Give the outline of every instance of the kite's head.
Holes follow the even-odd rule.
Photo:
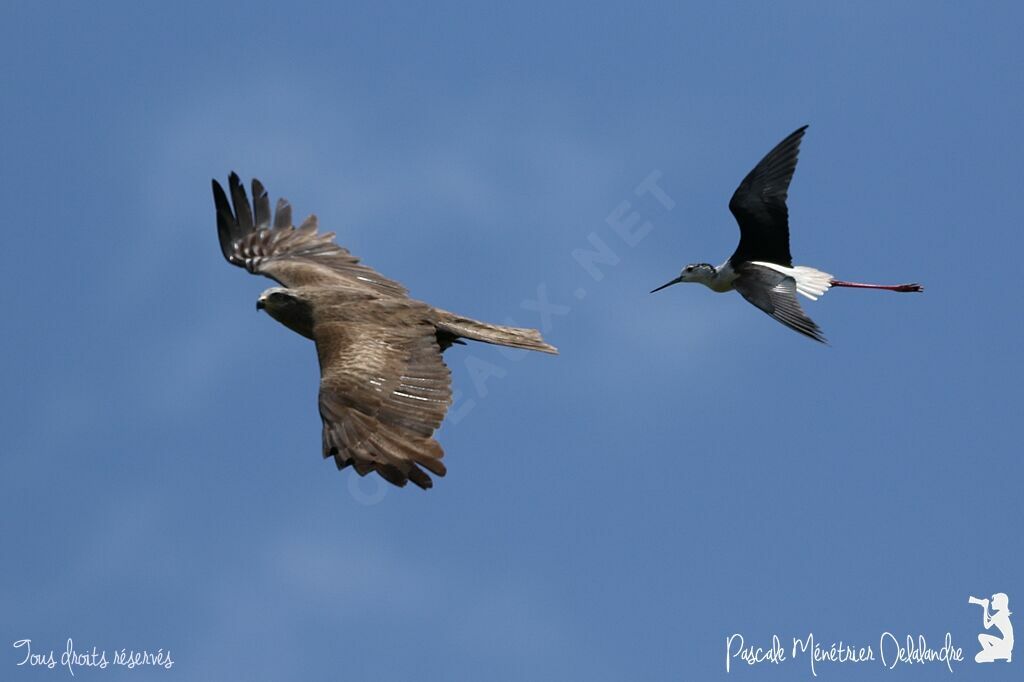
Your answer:
[[[274,319],[296,332],[311,339],[313,335],[313,321],[311,305],[295,292],[285,288],[275,287],[266,290],[260,296],[256,304],[257,310],[264,310]]]

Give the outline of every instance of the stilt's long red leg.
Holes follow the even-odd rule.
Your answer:
[[[890,285],[870,284],[832,280],[831,286],[842,287],[872,289],[885,290],[899,292],[922,292],[925,288],[917,283]]]

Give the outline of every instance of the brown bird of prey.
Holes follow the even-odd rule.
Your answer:
[[[433,485],[425,470],[442,477],[446,472],[442,447],[432,438],[452,401],[449,372],[441,352],[465,339],[555,354],[558,350],[543,341],[538,330],[494,325],[450,313],[410,298],[402,285],[381,275],[333,241],[334,233],[318,233],[316,216],[311,215],[297,228],[292,225],[290,203],[280,198],[272,220],[269,197],[260,181],[252,180],[253,206],[236,173],[229,176],[230,199],[216,179],[212,183],[221,251],[229,263],[271,278],[283,286],[264,290],[255,305],[288,328],[315,341],[321,372],[319,396],[324,458],[333,457],[339,470],[351,465],[361,477],[373,471],[399,487],[410,481],[425,490]]]

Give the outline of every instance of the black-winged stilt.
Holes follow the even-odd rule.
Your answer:
[[[703,284],[716,292],[736,290],[748,301],[792,329],[822,343],[826,342],[819,327],[801,310],[796,293],[814,301],[832,286],[905,292],[919,292],[924,290],[920,284],[880,285],[835,280],[832,275],[807,266],[793,266],[789,243],[788,209],[786,203],[788,188],[797,163],[799,146],[807,126],[805,125],[788,136],[766,155],[744,179],[731,197],[729,207],[739,224],[741,236],[737,249],[727,261],[717,268],[707,263],[688,264],[676,278],[652,291],[653,293],[677,283],[694,282]]]

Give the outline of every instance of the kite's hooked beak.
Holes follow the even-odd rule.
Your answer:
[[[683,280],[682,275],[653,290],[649,293],[654,293],[675,284],[682,282]]]
[[[265,300],[261,298],[259,299],[258,299],[256,303],[256,307],[257,311],[265,309]]]

